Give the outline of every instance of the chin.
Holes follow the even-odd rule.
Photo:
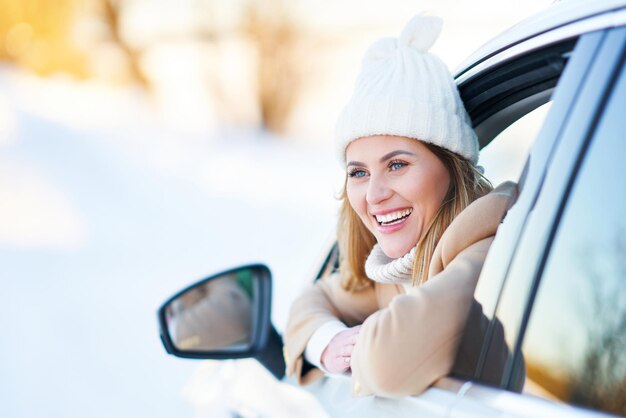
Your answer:
[[[387,257],[395,259],[400,258],[407,254],[411,250],[413,246],[408,246],[386,245],[383,243],[379,243],[382,251]]]

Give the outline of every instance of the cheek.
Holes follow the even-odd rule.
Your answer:
[[[440,207],[444,200],[448,192],[450,184],[450,179],[447,170],[443,169],[436,173],[431,179],[429,183],[429,191],[428,195],[431,196],[430,203],[431,208],[435,211]]]
[[[425,209],[428,215],[432,215],[432,213],[438,209],[447,194],[450,183],[449,176],[446,169],[434,166],[434,169],[417,172],[413,178],[403,184],[403,188],[406,192],[405,197],[409,200]]]
[[[439,205],[442,203],[447,194],[451,184],[450,175],[445,167],[441,166],[438,175],[434,181],[434,185],[436,186],[439,199]]]
[[[366,202],[364,189],[358,185],[349,185],[349,183],[346,187],[346,194],[351,207],[363,221],[366,214]]]

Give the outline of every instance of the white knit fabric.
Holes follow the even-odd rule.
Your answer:
[[[365,271],[367,276],[371,279],[377,282],[391,284],[410,284],[412,281],[412,271],[415,258],[416,248],[414,247],[405,256],[396,259],[390,258],[384,254],[379,244],[375,244],[365,263]]]
[[[428,51],[441,33],[442,20],[438,17],[417,15],[407,24],[399,38],[384,38],[375,42],[366,52],[352,97],[339,116],[335,131],[335,141],[341,160],[345,162],[345,150],[349,143],[358,138],[374,135],[392,135],[413,138],[443,147],[464,157],[476,165],[478,158],[478,141],[451,74],[443,62]]]

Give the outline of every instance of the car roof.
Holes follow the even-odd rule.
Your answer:
[[[500,59],[491,59],[516,46],[526,45],[517,49],[516,55],[532,50],[533,46],[530,40],[545,35],[541,43],[535,43],[535,47],[559,41],[595,30],[618,26],[626,23],[626,0],[599,0],[595,1],[583,0],[570,0],[556,3],[539,13],[524,20],[505,31],[481,47],[464,61],[453,74],[459,83],[472,76],[477,66],[490,61],[489,66],[496,64],[504,59],[511,58],[512,53]]]

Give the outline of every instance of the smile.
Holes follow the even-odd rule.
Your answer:
[[[404,210],[394,212],[383,215],[375,215],[377,222],[382,226],[388,226],[397,224],[402,222],[412,213],[413,209],[409,208]]]

